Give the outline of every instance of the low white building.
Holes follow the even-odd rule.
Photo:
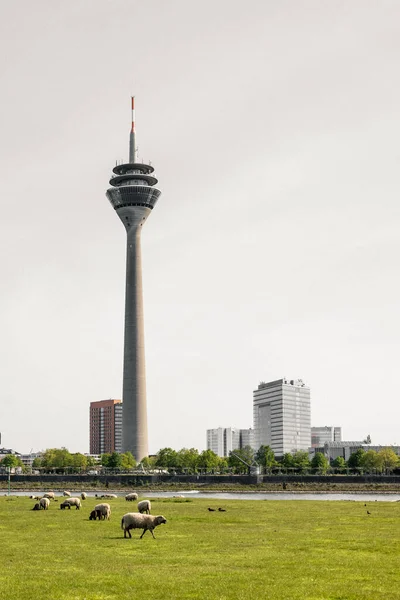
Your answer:
[[[207,430],[207,450],[211,450],[220,457],[227,457],[232,450],[239,449],[248,446],[254,447],[254,437],[253,430],[251,429],[224,428],[220,427],[220,428]]]

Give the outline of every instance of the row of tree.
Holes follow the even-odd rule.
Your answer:
[[[308,452],[302,450],[292,453],[287,453],[282,457],[277,459],[269,446],[261,446],[256,452],[249,446],[231,451],[227,458],[219,458],[212,450],[207,450],[200,453],[195,449],[183,449],[176,451],[170,448],[161,449],[155,457],[144,459],[141,464],[149,468],[159,468],[194,472],[200,470],[225,472],[229,470],[239,473],[246,473],[254,466],[260,466],[264,472],[275,472],[279,471],[304,473],[309,472],[327,473],[328,471],[339,472],[366,472],[389,473],[400,467],[400,459],[391,448],[383,448],[379,451],[359,449],[349,457],[348,463],[343,457],[338,457],[331,463],[324,454],[317,452],[310,461]]]
[[[310,471],[324,474],[332,470],[336,472],[364,472],[389,473],[400,467],[400,459],[391,448],[383,448],[379,451],[359,449],[351,455],[347,463],[343,457],[338,457],[331,463],[322,453],[318,453],[310,460],[308,452],[302,451],[287,453],[281,458],[277,459],[269,446],[262,446],[255,452],[250,446],[232,451],[227,458],[218,457],[211,449],[200,452],[194,448],[177,450],[170,448],[163,448],[154,456],[143,458],[140,466],[147,470],[163,470],[192,473],[199,472],[224,472],[247,473],[254,466],[258,466],[266,473],[280,472],[305,473]],[[33,461],[33,468],[48,471],[56,471],[84,472],[99,466],[110,470],[129,471],[138,466],[131,452],[103,454],[99,463],[92,457],[77,453],[71,453],[65,448],[51,448]],[[2,467],[25,467],[18,456],[10,454],[5,456],[0,463]]]

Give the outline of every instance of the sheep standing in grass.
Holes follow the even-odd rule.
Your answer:
[[[167,522],[165,518],[161,515],[157,516],[147,515],[139,513],[126,513],[122,518],[121,523],[121,527],[124,531],[124,538],[127,538],[126,533],[128,533],[130,539],[132,537],[130,531],[132,529],[143,529],[143,532],[139,539],[141,539],[146,531],[150,531],[154,539],[155,539],[153,531],[155,527],[163,523],[165,524]]]
[[[36,503],[32,509],[32,510],[36,511],[41,509],[40,503]]]
[[[109,494],[107,493],[102,495],[99,497],[104,498],[110,499],[113,498],[117,498],[117,495],[115,494]]]
[[[105,520],[110,520],[111,510],[110,505],[106,503],[102,503],[104,504],[99,504],[95,506],[94,510],[90,512],[89,520],[96,520],[97,517],[100,520],[104,519]]]
[[[46,510],[48,509],[50,504],[50,500],[46,497],[44,497],[39,500],[40,508]]]
[[[134,501],[138,499],[138,494],[134,492],[130,493],[129,493],[125,496],[125,500],[128,501]]]
[[[82,500],[86,500],[87,496],[88,495],[84,492],[81,492],[81,498]]]
[[[50,500],[55,500],[55,493],[53,492],[46,492],[48,493],[44,493],[43,496],[44,498],[48,498]]]
[[[150,500],[143,500],[138,503],[138,509],[139,513],[143,513],[150,514],[151,510],[151,504]]]
[[[68,498],[65,500],[60,505],[60,509],[64,509],[66,508],[71,509],[72,506],[75,506],[78,511],[81,507],[81,499],[79,498]]]
[[[63,494],[64,497],[70,497],[71,495],[72,494],[68,491],[64,491]]]

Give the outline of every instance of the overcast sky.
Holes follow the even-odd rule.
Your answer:
[[[89,402],[122,396],[126,232],[105,196],[114,161],[128,158],[131,93],[136,95],[138,157],[155,165],[162,196],[143,229],[142,238],[150,453],[164,446],[205,448],[207,427],[252,427],[252,396],[260,381],[301,377],[311,388],[312,426],[341,425],[345,440],[361,440],[369,433],[374,444],[400,443],[399,284],[400,35],[400,3],[396,0],[249,0],[246,4],[239,0],[23,0],[0,3],[1,86],[0,139],[2,209],[0,224],[0,332],[0,428],[3,446],[22,452],[65,446],[72,452],[89,450]]]

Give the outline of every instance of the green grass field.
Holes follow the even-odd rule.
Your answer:
[[[132,531],[132,539],[124,539],[120,524],[122,514],[136,510],[136,503],[127,503],[121,498],[109,500],[112,510],[111,521],[89,521],[87,516],[98,500],[90,498],[85,501],[81,510],[60,510],[58,503],[51,503],[49,511],[29,511],[35,502],[25,497],[0,497],[0,600],[7,600],[126,600],[196,599],[243,600],[265,599],[272,600],[400,600],[400,503],[372,502],[365,507],[364,502],[292,501],[229,501],[194,499],[189,502],[166,499],[152,499],[152,514],[163,514],[168,522],[155,530],[156,541],[148,531],[140,541],[141,530]],[[207,506],[226,508],[226,512],[208,512]]]

